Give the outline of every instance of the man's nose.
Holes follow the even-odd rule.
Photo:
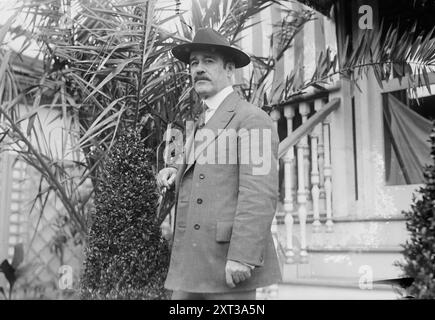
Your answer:
[[[205,73],[204,69],[195,67],[196,68],[192,70],[191,74],[193,78],[204,75]]]

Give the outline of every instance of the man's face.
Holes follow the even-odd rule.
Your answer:
[[[191,53],[190,60],[190,66],[192,79],[195,90],[203,100],[214,95],[227,86],[231,85],[231,78],[234,66],[230,63],[224,64],[223,57],[219,54],[206,51],[195,51]]]

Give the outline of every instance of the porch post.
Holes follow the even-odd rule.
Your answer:
[[[333,217],[343,217],[355,214],[355,190],[356,186],[354,164],[352,117],[352,101],[351,97],[352,93],[349,81],[341,78],[341,89],[330,94],[329,99],[340,98],[340,107],[329,116],[330,124],[330,149],[332,176],[332,197]]]
[[[355,105],[355,126],[357,162],[358,198],[355,215],[359,217],[370,216],[376,214],[376,193],[377,187],[384,182],[380,180],[378,166],[379,157],[383,157],[382,104],[381,90],[371,69],[367,75],[363,75],[358,81],[358,85],[361,90],[355,89],[354,93]],[[379,32],[379,11],[378,0],[354,0],[352,3],[353,20],[352,30],[354,39],[358,38],[359,33],[364,32]],[[373,30],[361,30],[358,25],[358,8],[362,5],[369,5],[373,10]]]

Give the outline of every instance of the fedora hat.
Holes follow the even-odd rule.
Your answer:
[[[231,57],[235,64],[236,68],[244,67],[250,63],[250,57],[242,51],[231,46],[228,40],[216,31],[211,28],[202,28],[197,31],[192,42],[175,46],[172,50],[172,54],[179,60],[188,64],[190,63],[190,55],[192,51],[197,51],[201,50],[210,51],[217,51],[229,57]]]

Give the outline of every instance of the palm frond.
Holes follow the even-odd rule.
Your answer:
[[[303,92],[310,87],[322,88],[324,84],[331,83],[332,78],[339,75],[350,79],[358,89],[358,81],[364,75],[371,71],[381,89],[384,82],[394,77],[400,80],[406,76],[411,94],[417,98],[417,87],[425,86],[431,92],[429,72],[435,72],[435,39],[434,35],[435,27],[428,32],[416,34],[417,22],[409,29],[399,34],[399,26],[391,26],[387,28],[382,24],[377,32],[361,32],[353,49],[348,38],[342,51],[337,55],[328,48],[321,53],[318,59],[314,73],[310,79],[299,85],[295,85],[294,81],[287,80],[280,101],[284,102]]]

